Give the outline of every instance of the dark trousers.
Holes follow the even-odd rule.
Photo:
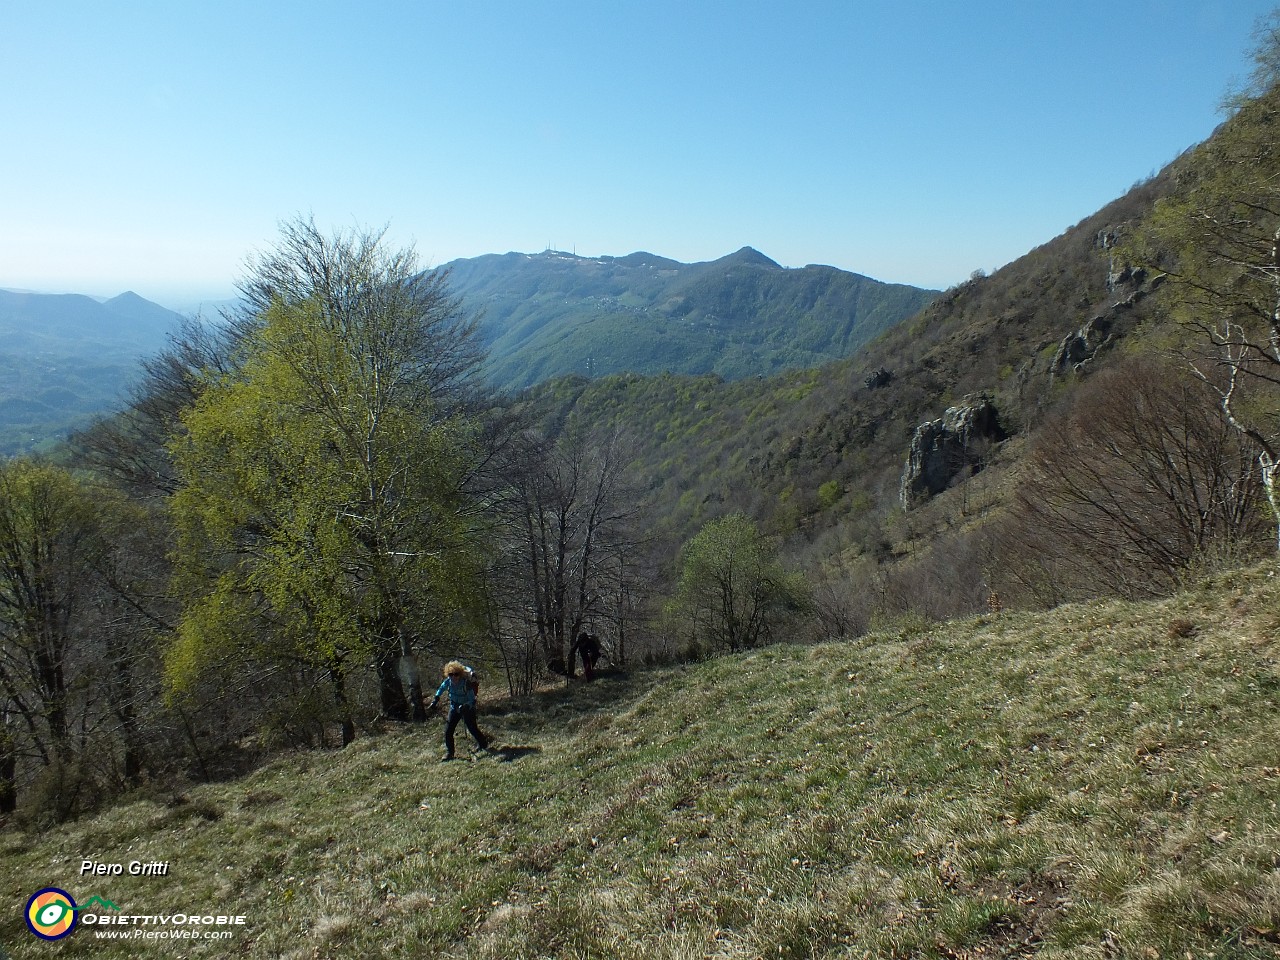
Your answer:
[[[455,731],[460,720],[464,723],[467,730],[481,749],[487,748],[487,741],[478,728],[476,717],[476,709],[474,703],[465,705],[451,705],[447,719],[444,736],[447,755],[452,756],[455,751]]]

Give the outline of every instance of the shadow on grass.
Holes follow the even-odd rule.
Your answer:
[[[482,709],[482,713],[503,721],[508,728],[526,735],[536,735],[552,727],[558,728],[569,722],[601,713],[617,713],[649,691],[664,675],[658,670],[641,670],[634,673],[621,669],[599,671],[593,681],[587,681],[581,678],[564,679],[552,686],[522,697],[495,702]]]
[[[513,762],[525,756],[541,753],[543,748],[536,746],[523,746],[506,745],[498,747],[491,747],[489,753],[500,762]]]

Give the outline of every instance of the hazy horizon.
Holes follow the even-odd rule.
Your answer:
[[[378,4],[358,7],[320,0],[305,7],[234,0],[210,6],[140,2],[127,15],[88,0],[14,6],[0,35],[0,78],[10,150],[0,154],[0,287],[106,296],[131,289],[160,304],[231,298],[245,258],[275,243],[279,222],[310,214],[324,231],[386,227],[390,244],[414,245],[426,267],[489,253],[557,248],[591,256],[648,251],[684,262],[708,261],[749,244],[787,267],[824,263],[890,283],[945,289],[980,269],[992,272],[1082,220],[1213,133],[1224,94],[1248,71],[1252,30],[1275,0],[1086,0],[1052,9],[1015,0],[949,5],[923,0],[820,0],[802,5],[655,2],[641,6],[588,3]]]

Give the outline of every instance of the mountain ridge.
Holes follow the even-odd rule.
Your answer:
[[[126,389],[139,372],[138,360],[159,351],[182,316],[129,291],[103,301],[83,294],[48,294],[0,289],[0,455],[24,453],[61,439],[96,416],[123,406]]]
[[[1106,368],[1112,356],[1137,347],[1166,311],[1167,287],[1154,278],[1113,278],[1109,255],[1098,238],[1142,224],[1161,199],[1175,192],[1185,161],[1175,163],[990,275],[977,275],[939,295],[907,321],[893,325],[844,359],[770,377],[726,382],[712,376],[578,377],[545,384],[531,393],[551,410],[547,422],[558,423],[571,413],[582,422],[627,426],[642,473],[640,483],[660,506],[658,523],[676,543],[689,539],[705,521],[735,510],[747,514],[807,562],[835,571],[868,557],[904,557],[937,530],[947,531],[946,495],[935,509],[920,508],[906,521],[900,512],[899,487],[915,430],[969,395],[988,395],[1013,442],[992,448],[993,466],[973,488],[1001,489],[997,481],[1051,410],[1064,403],[1089,373],[1054,367],[1061,343],[1100,318],[1110,331],[1091,353],[1087,371]],[[983,579],[983,565],[975,560],[949,564],[947,595],[960,608],[983,588],[962,578]],[[821,555],[834,541],[840,544],[838,557]]]
[[[844,357],[930,303],[939,292],[874,279],[824,264],[787,269],[753,247],[746,246],[714,261],[683,263],[643,251],[617,256],[584,257],[551,249],[538,254],[511,252],[456,260],[444,265],[455,293],[482,317],[482,333],[490,352],[488,375],[500,387],[521,388],[564,373],[713,373],[728,379],[768,375],[787,369],[815,366]]]
[[[0,290],[0,331],[9,345],[15,337],[37,337],[49,344],[78,340],[97,340],[108,349],[147,350],[162,344],[165,336],[181,319],[181,315],[152,302],[131,291],[103,300],[80,294],[49,294]]]

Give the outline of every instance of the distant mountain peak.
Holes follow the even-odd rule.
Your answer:
[[[742,265],[755,266],[779,270],[784,269],[777,262],[750,246],[745,246],[733,253],[720,259],[717,263],[723,265]]]
[[[637,251],[625,256],[613,258],[608,258],[621,265],[637,267],[649,267],[676,268],[685,266],[676,261],[644,251]]]
[[[114,297],[101,299],[103,305],[115,311],[152,310],[160,306],[149,301],[132,291],[127,291]]]
[[[481,332],[488,348],[487,375],[502,388],[519,389],[565,373],[714,373],[729,380],[821,364],[848,356],[889,327],[920,311],[937,293],[906,286],[885,284],[831,267],[824,270],[788,269],[749,246],[716,260],[684,264],[642,250],[626,255],[585,258],[561,251],[463,259],[447,264],[453,289],[468,308],[483,314]]]

